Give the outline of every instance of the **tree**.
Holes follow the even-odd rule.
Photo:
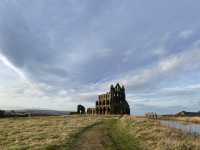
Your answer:
[[[0,110],[0,117],[4,117],[5,113],[5,111],[4,110]]]

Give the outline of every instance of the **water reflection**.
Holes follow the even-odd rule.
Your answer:
[[[188,123],[184,123],[176,121],[168,121],[162,120],[161,119],[160,124],[166,126],[170,128],[173,128],[180,129],[185,132],[197,135],[200,135],[200,124]]]

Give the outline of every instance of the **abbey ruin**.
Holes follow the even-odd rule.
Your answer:
[[[98,100],[96,102],[96,107],[94,108],[88,108],[87,110],[87,114],[94,114],[107,115],[112,114],[110,115],[117,114],[130,114],[130,110],[128,102],[126,101],[125,88],[123,85],[121,87],[118,82],[115,87],[112,85],[111,84],[110,91],[104,94],[98,96]]]

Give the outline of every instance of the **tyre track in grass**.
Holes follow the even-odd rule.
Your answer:
[[[108,132],[106,126],[103,122],[96,124],[86,129],[77,136],[77,137],[71,146],[71,149],[74,150],[107,150],[105,149],[112,150],[118,150],[118,149],[108,134]]]

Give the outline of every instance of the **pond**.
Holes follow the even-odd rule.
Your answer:
[[[190,133],[196,135],[200,135],[200,124],[188,123],[177,121],[161,120],[160,123],[162,125],[170,128],[174,128],[182,130],[183,132]]]

